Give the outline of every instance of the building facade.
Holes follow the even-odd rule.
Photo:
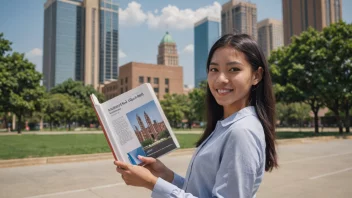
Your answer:
[[[256,4],[251,3],[237,0],[230,0],[230,1],[222,5],[221,18],[221,29],[222,35],[229,34],[237,34],[244,33],[249,35],[256,40],[257,38],[257,9]]]
[[[82,81],[87,85],[89,84],[96,88],[106,80],[117,79],[118,73],[118,5],[111,0],[47,0],[44,6],[44,30],[43,53],[43,72],[44,76],[43,83],[45,87],[49,90],[56,85],[70,78],[74,80]]]
[[[213,44],[219,39],[220,35],[220,20],[216,18],[207,17],[197,22],[194,26],[194,66],[195,70],[194,73],[194,77],[195,87],[199,87],[199,83],[207,79],[206,67],[207,63],[207,58],[210,50]]]
[[[278,47],[283,46],[283,26],[282,21],[277,20],[273,19],[265,19],[261,21],[259,21],[257,26],[258,30],[258,43],[262,48],[264,53],[267,58],[270,56],[270,52],[273,50],[277,49]]]
[[[134,126],[134,129],[137,136],[140,142],[150,139],[157,142],[159,134],[167,129],[165,124],[164,121],[159,122],[153,121],[151,120],[149,115],[145,112],[144,113],[144,117],[145,121],[147,124],[147,126],[144,126],[144,123],[139,115],[136,116],[137,122],[138,120],[139,130],[137,126]]]
[[[342,19],[342,0],[282,0],[283,12],[284,39],[284,44],[287,45],[291,42],[291,36],[298,35],[302,32],[308,29],[308,27],[312,27],[319,31],[320,31],[325,27]]]
[[[180,66],[170,66],[151,64],[143,63],[131,62],[124,65],[120,66],[119,71],[119,79],[106,84],[102,89],[102,93],[104,94],[106,99],[109,99],[128,91],[144,83],[149,83],[151,84],[158,99],[161,100],[163,99],[165,94],[183,94],[183,68]]]

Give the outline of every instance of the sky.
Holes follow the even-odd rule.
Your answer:
[[[144,105],[126,114],[128,118],[133,129],[135,129],[135,125],[140,131],[140,127],[138,123],[137,116],[137,115],[141,118],[143,122],[145,127],[149,126],[148,125],[146,121],[144,116],[144,112],[146,112],[149,116],[153,124],[155,119],[158,122],[162,121],[161,115],[157,109],[155,102],[152,100]]]
[[[194,86],[194,37],[193,33],[194,23],[207,16],[218,16],[220,19],[221,5],[229,1],[227,0],[220,0],[216,1],[210,0],[137,0],[133,1],[123,0],[113,0],[119,3],[120,8],[119,21],[119,66],[120,66],[132,61],[156,64],[157,60],[157,53],[159,44],[166,31],[170,33],[177,45],[177,49],[179,54],[179,63],[183,68],[184,84]],[[0,32],[4,33],[5,38],[11,41],[13,50],[21,53],[25,53],[27,58],[36,65],[37,71],[42,72],[43,30],[44,4],[46,0],[0,0]],[[282,20],[282,0],[248,0],[257,5],[258,21],[268,18],[272,18]],[[342,0],[342,15],[344,21],[348,23],[352,23],[352,0]]]

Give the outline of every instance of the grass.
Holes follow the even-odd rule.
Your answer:
[[[65,134],[63,135],[18,135],[0,136],[0,159],[10,159],[34,157],[60,156],[65,155],[87,154],[94,153],[110,152],[110,150],[103,134]],[[297,138],[324,136],[335,136],[340,135],[336,132],[325,132],[315,136],[313,132],[278,132],[277,135],[278,139]],[[195,143],[201,135],[199,134],[177,134],[176,137],[178,138],[181,148],[191,148],[195,147]]]

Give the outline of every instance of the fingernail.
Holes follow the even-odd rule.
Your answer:
[[[140,159],[144,158],[140,155],[136,156]]]

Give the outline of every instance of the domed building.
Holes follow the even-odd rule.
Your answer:
[[[159,48],[157,58],[157,64],[162,65],[172,65],[177,66],[179,65],[178,58],[176,43],[174,41],[172,37],[169,33],[170,32],[166,32],[159,45]]]
[[[106,99],[110,99],[125,92],[134,88],[144,83],[149,83],[151,84],[158,99],[161,100],[163,99],[165,94],[184,94],[183,83],[183,68],[179,64],[179,60],[177,52],[177,48],[176,43],[167,31],[162,38],[160,42],[158,47],[157,64],[134,62],[133,61],[119,67],[119,76],[117,81],[107,82],[102,89],[102,93],[105,95]]]

